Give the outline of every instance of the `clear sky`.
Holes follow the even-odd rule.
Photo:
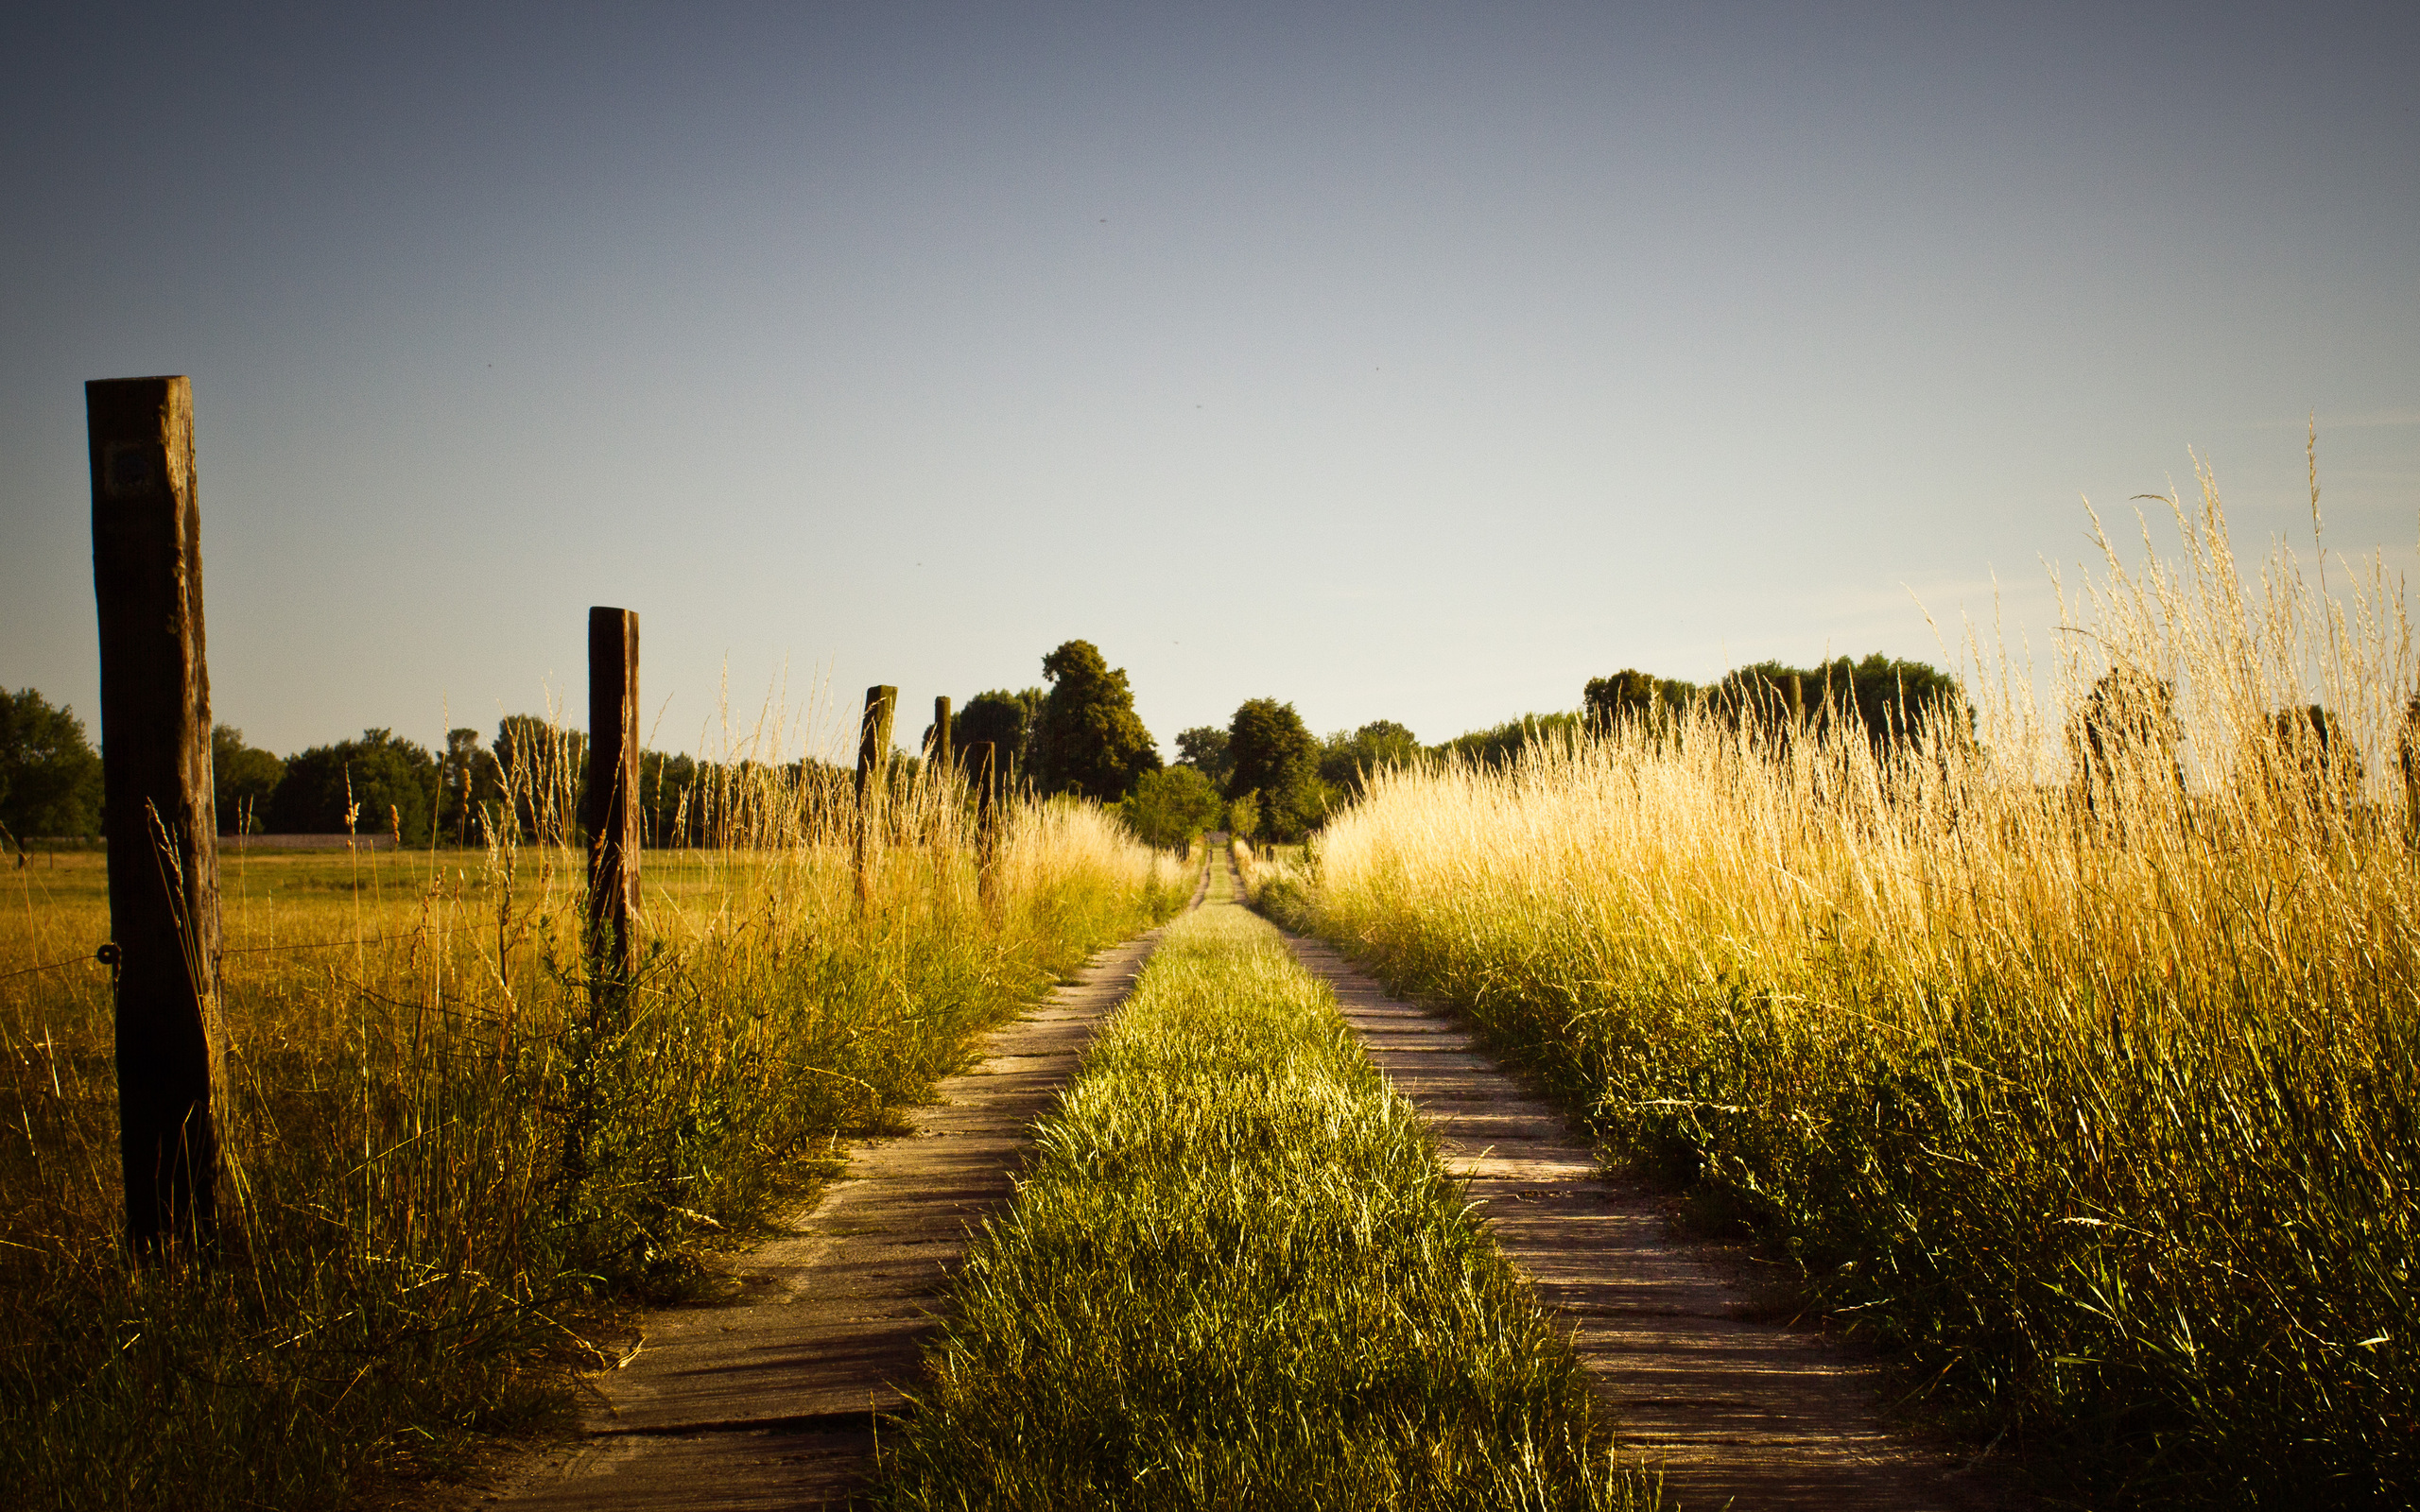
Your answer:
[[[2049,623],[2044,561],[2085,555],[2085,515],[2216,466],[2241,547],[2308,531],[2303,421],[2316,411],[2330,545],[2412,566],[2420,509],[2420,7],[2305,7],[983,5],[390,8],[16,7],[0,25],[0,683],[97,708],[82,381],[173,371],[194,379],[215,712],[281,753],[383,725],[423,741],[564,695],[583,718],[585,608],[636,609],[653,746],[698,749],[723,696],[751,724],[769,694],[899,684],[910,739],[932,695],[1035,684],[1045,652],[1082,636],[1131,673],[1143,719],[1161,739],[1274,695],[1323,730],[1390,716],[1430,739],[1578,700],[1583,679],[1629,665],[1696,679],[1761,658],[1938,653],[1919,610],[1987,613],[1996,573],[2013,631]]]

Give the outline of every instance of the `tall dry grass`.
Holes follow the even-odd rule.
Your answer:
[[[1730,720],[1703,706],[1676,724],[1533,749],[1500,773],[1451,765],[1375,775],[1367,800],[1328,826],[1300,914],[1411,988],[1463,1004],[1487,1031],[1583,1106],[1611,1143],[1767,1234],[1836,1314],[1900,1352],[1910,1391],[1986,1435],[2014,1433],[2045,1472],[2088,1501],[2321,1505],[2403,1502],[2420,1486],[2420,1366],[2414,1364],[2415,1179],[2420,1179],[2420,865],[2398,757],[2413,668],[2397,584],[2377,568],[2322,585],[2281,548],[2248,577],[2233,559],[2220,500],[2206,478],[2170,558],[2129,569],[2113,546],[2102,569],[2070,589],[2049,697],[1971,639],[1975,736],[1949,722],[1877,748],[1846,721]],[[2316,700],[2328,713],[2325,743],[2303,710]]]
[[[0,1483],[42,1507],[345,1506],[398,1475],[451,1473],[493,1437],[558,1418],[621,1309],[701,1285],[700,1259],[804,1192],[846,1135],[882,1126],[961,1058],[971,1036],[1028,1001],[1092,948],[1172,912],[1184,882],[1095,808],[1060,802],[1011,803],[988,883],[961,787],[946,774],[898,771],[872,795],[873,885],[861,902],[851,862],[861,816],[849,784],[814,765],[729,762],[715,773],[716,848],[645,854],[641,971],[625,1014],[592,1017],[579,946],[585,875],[578,851],[499,833],[484,850],[229,858],[225,866],[228,1215],[217,1264],[130,1270],[121,1255],[109,985],[88,958],[108,929],[99,857],[20,872],[0,937]],[[530,814],[562,813],[537,762],[510,778]]]
[[[876,1504],[894,1508],[1166,1509],[1633,1509],[1657,1504],[1643,1477],[1624,1470],[1571,1349],[1474,1216],[1465,1188],[1443,1169],[1416,1110],[1390,1090],[1356,1044],[1328,990],[1291,958],[1272,928],[1232,905],[1224,867],[1214,867],[1205,907],[1172,922],[1127,1002],[1089,1046],[1080,1074],[1041,1126],[1013,1204],[984,1226],[957,1278],[915,1414],[888,1438]]]

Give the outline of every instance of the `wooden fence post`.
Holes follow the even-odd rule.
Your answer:
[[[952,700],[946,696],[936,696],[933,705],[933,722],[925,745],[927,769],[924,784],[925,794],[924,843],[929,850],[947,844],[955,834],[959,807],[956,802]]]
[[[954,752],[952,726],[953,707],[950,697],[942,695],[934,699],[933,730],[928,755],[936,765],[945,770],[951,764]]]
[[[589,617],[590,727],[583,820],[588,835],[588,922],[592,1007],[596,1010],[618,1009],[637,971],[637,947],[631,924],[639,895],[642,837],[639,785],[638,682],[639,650],[638,615],[628,610],[593,606]]]
[[[878,838],[876,811],[885,789],[897,697],[896,686],[875,685],[866,690],[856,774],[856,820],[855,866],[857,899],[861,906],[871,899],[873,852]]]
[[[221,946],[199,518],[189,380],[171,376],[88,382],[86,386],[101,686],[100,710],[122,1161],[129,1246],[143,1255],[187,1237],[202,1248],[215,1234],[218,1153],[216,1122],[223,1081],[218,990]]]
[[[997,857],[996,764],[996,744],[989,741],[969,742],[962,754],[963,768],[974,788],[976,801],[977,862],[979,898],[988,909],[994,901],[995,885],[994,869]]]

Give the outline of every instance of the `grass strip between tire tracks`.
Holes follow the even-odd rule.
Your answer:
[[[885,1452],[883,1500],[893,1507],[1634,1507],[1655,1500],[1642,1479],[1620,1467],[1573,1353],[1481,1228],[1409,1105],[1392,1092],[1357,1047],[1327,989],[1296,966],[1270,926],[1234,906],[1209,906],[1173,923],[1125,1009],[1104,1029],[1058,1112],[1041,1125],[1033,1163],[1011,1209],[987,1226],[957,1280],[921,1408]]]

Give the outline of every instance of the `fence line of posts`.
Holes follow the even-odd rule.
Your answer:
[[[95,576],[100,654],[100,712],[111,937],[99,955],[112,969],[127,1246],[139,1259],[177,1249],[205,1261],[215,1247],[225,1090],[220,962],[222,949],[191,384],[182,375],[92,381],[86,385]],[[639,967],[636,932],[643,832],[638,719],[638,615],[601,605],[589,610],[590,724],[582,818],[588,840],[586,933],[592,1029],[605,1030],[622,1019]],[[888,777],[897,688],[880,684],[868,690],[856,757],[854,867],[858,905],[870,902],[878,847],[886,840]],[[993,743],[979,742],[962,753],[976,800],[978,886],[987,908],[995,900],[1002,777]],[[950,699],[937,697],[927,758],[942,777],[956,769]],[[576,1129],[566,1157],[579,1162]]]

